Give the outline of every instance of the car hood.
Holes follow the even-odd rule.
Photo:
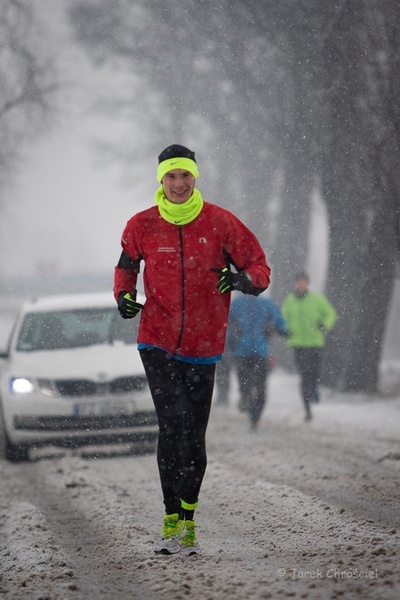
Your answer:
[[[7,370],[10,375],[20,377],[31,377],[47,379],[72,379],[81,378],[100,382],[110,380],[119,377],[137,375],[144,375],[144,371],[139,354],[135,345],[128,345],[118,342],[111,345],[106,344],[74,349],[30,352],[19,352],[12,355]]]

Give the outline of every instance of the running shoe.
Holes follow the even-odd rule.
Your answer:
[[[156,553],[167,554],[175,554],[181,552],[181,546],[179,541],[185,526],[185,522],[179,518],[179,513],[173,513],[175,514],[165,515],[160,537],[154,542],[154,550]]]
[[[200,553],[200,547],[197,539],[196,530],[196,524],[194,520],[185,520],[185,531],[184,536],[180,539],[181,553],[182,555],[187,556]]]

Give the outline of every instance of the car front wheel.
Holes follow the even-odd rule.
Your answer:
[[[29,446],[22,446],[16,445],[10,442],[10,441],[4,433],[4,456],[7,461],[16,463],[19,462],[29,461]]]

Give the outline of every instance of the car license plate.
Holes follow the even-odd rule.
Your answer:
[[[90,402],[74,405],[74,414],[79,417],[113,416],[132,415],[136,412],[136,405],[134,401],[128,401],[102,402]]]

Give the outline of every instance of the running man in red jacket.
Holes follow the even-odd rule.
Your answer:
[[[122,318],[132,318],[140,312],[138,346],[159,421],[157,459],[165,508],[165,515],[160,537],[155,542],[154,551],[162,553],[194,554],[199,552],[194,515],[207,462],[205,439],[212,398],[216,363],[224,350],[231,291],[236,290],[257,296],[269,286],[270,270],[263,251],[254,234],[234,215],[221,207],[204,201],[194,182],[199,174],[194,152],[183,146],[173,145],[163,150],[158,158],[157,179],[161,185],[155,196],[155,206],[136,214],[128,222],[121,237],[122,253],[115,271],[114,293]],[[136,302],[136,284],[142,260],[145,266],[143,276],[146,301],[144,306]]]

